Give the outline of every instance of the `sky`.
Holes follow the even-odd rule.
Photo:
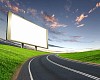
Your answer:
[[[0,0],[0,37],[4,39],[6,38],[7,19],[7,12],[10,11],[26,19],[27,20],[32,22],[48,30],[48,37],[49,49],[57,51],[65,51],[69,52],[74,51],[78,51],[89,50],[100,49],[100,0]]]

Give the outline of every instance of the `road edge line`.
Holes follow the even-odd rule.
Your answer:
[[[68,58],[63,58],[59,56],[57,54],[55,55],[57,58],[61,58],[60,59],[69,61],[79,63],[92,66],[100,67],[100,65],[98,64],[93,63],[89,62],[83,62],[79,60],[76,60]]]
[[[76,69],[72,69],[68,67],[61,65],[53,61],[48,58],[50,55],[46,56],[46,59],[53,64],[59,66],[60,67],[68,70],[82,75],[93,79],[96,80],[100,80],[100,78],[97,77],[83,72],[75,70]]]
[[[34,58],[33,58],[29,61],[28,68],[28,69],[30,77],[31,80],[34,80],[30,69],[30,65],[32,61]]]

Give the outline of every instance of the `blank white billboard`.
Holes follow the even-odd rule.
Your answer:
[[[7,35],[7,39],[10,40],[16,41],[19,42],[28,44],[41,47],[48,48],[48,31],[45,29],[33,23],[28,21],[23,18],[20,17],[16,15],[11,12],[9,12],[8,15],[8,24]]]

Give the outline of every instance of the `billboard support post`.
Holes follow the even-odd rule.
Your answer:
[[[35,50],[37,51],[37,46],[35,46]]]
[[[21,43],[21,48],[24,48],[24,43]]]

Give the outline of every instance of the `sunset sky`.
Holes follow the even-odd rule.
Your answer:
[[[0,0],[0,37],[5,39],[6,37],[7,19],[7,12],[10,11],[26,19],[27,20],[32,22],[48,30],[48,35],[49,35],[48,39],[48,43],[52,45],[49,45],[49,49],[59,51],[72,51],[87,50],[100,49],[100,0]]]

